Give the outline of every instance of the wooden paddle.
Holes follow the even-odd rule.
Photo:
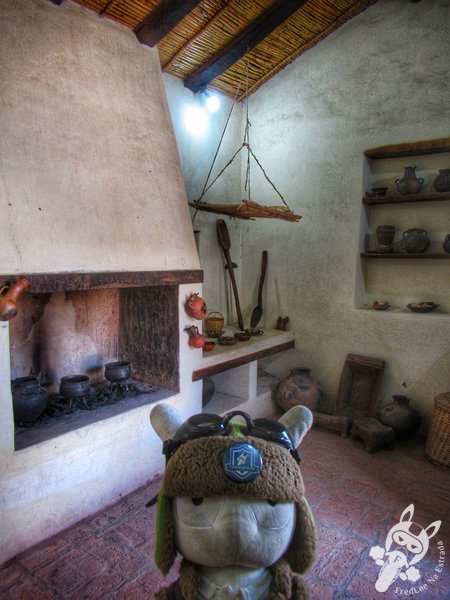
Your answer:
[[[262,294],[267,264],[267,259],[268,253],[264,250],[262,253],[262,257],[261,272],[259,288],[258,293],[258,305],[254,308],[251,316],[250,325],[251,329],[255,329],[257,326],[261,318],[263,313],[262,304]]]
[[[225,221],[222,218],[217,221],[217,231],[219,243],[223,250],[232,284],[237,316],[240,330],[244,331],[244,325],[240,305],[238,292],[234,274],[233,265],[229,251],[231,246],[229,234]]]

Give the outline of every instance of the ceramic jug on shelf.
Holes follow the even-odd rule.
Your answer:
[[[417,178],[415,172],[416,167],[411,167],[407,166],[409,167],[404,167],[404,173],[403,177],[395,180],[398,192],[402,195],[415,194],[419,192],[421,186],[424,182],[423,178]]]

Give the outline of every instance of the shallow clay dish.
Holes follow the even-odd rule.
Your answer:
[[[210,351],[214,349],[216,345],[216,343],[212,341],[206,341],[204,346],[203,349],[205,351]]]
[[[220,344],[225,345],[231,345],[237,343],[238,339],[234,337],[230,336],[221,336],[218,340]]]
[[[224,331],[225,330],[206,330],[204,333],[206,337],[211,338],[218,338],[223,335]]]
[[[372,304],[372,308],[376,310],[387,310],[390,306],[390,304],[388,302],[384,301],[379,301],[375,300]]]
[[[419,303],[410,303],[406,305],[408,309],[414,312],[425,313],[431,312],[432,311],[436,309],[439,305],[432,302],[421,302]]]
[[[236,332],[234,335],[234,337],[241,341],[246,341],[250,339],[251,338],[251,334],[245,331],[239,331],[241,332]]]

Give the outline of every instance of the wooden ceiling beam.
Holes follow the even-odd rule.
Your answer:
[[[196,93],[205,88],[207,84],[225,71],[259,43],[303,5],[308,0],[277,0],[273,5],[253,21],[250,25],[234,38],[210,59],[184,79],[184,85]]]
[[[153,47],[168,33],[190,12],[199,4],[201,0],[162,0],[151,13],[150,13],[135,27],[134,32],[139,41],[144,44]]]

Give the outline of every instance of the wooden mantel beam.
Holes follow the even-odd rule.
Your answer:
[[[308,0],[277,0],[273,5],[258,17],[244,30],[234,38],[210,59],[184,79],[184,85],[195,93],[205,88],[208,83],[225,71],[259,43],[303,5]]]
[[[146,16],[141,23],[135,27],[134,32],[141,43],[153,47],[168,33],[190,12],[199,4],[201,0],[162,0],[153,11]]]

